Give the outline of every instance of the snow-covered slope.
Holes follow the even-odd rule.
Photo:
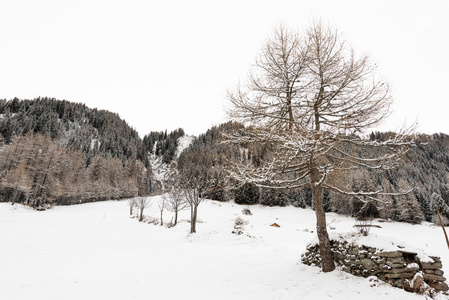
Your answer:
[[[163,162],[162,156],[155,156],[155,149],[151,155],[150,155],[149,159],[151,167],[153,172],[154,178],[158,181],[162,183],[170,169],[170,165]],[[175,153],[175,159],[179,158],[180,154],[191,144],[195,137],[193,136],[184,135],[178,139],[178,146]],[[156,143],[154,147],[156,150]]]
[[[129,211],[126,201],[111,201],[56,208],[42,212],[38,212],[16,205],[0,203],[0,299],[246,299],[374,299],[421,299],[425,298],[387,285],[352,276],[339,270],[329,273],[323,273],[317,268],[300,264],[300,256],[309,241],[315,237],[315,222],[314,211],[291,207],[274,207],[250,206],[252,215],[244,215],[240,212],[247,206],[205,200],[199,207],[198,234],[189,235],[188,211],[182,211],[178,226],[170,228],[141,223],[129,218]],[[441,256],[445,272],[449,274],[449,254],[440,228],[428,224],[412,225],[397,223],[381,223],[382,229],[373,228],[371,234],[392,237]],[[335,233],[352,231],[354,223],[352,218],[329,214],[327,220]],[[246,221],[241,235],[232,234],[235,220],[239,217]],[[157,195],[145,214],[158,219]],[[164,215],[165,222],[169,222],[172,217],[167,211]],[[282,226],[278,228],[268,226],[274,222]]]
[[[190,145],[193,141],[196,138],[193,136],[185,135],[178,139],[178,147],[175,154],[175,157],[178,158],[185,149],[190,146]]]

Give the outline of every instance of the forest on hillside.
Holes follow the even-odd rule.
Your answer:
[[[136,130],[132,128],[116,114],[107,111],[88,108],[83,104],[49,98],[38,98],[31,100],[20,100],[16,98],[9,101],[0,99],[0,131],[6,144],[10,143],[13,138],[27,134],[39,133],[50,138],[59,146],[63,146],[72,150],[81,150],[86,154],[87,164],[94,156],[98,155],[108,158],[120,158],[125,164],[128,159],[138,159],[148,168],[147,151]]]
[[[143,143],[148,150],[150,154],[153,154],[157,156],[162,157],[162,161],[168,165],[174,158],[178,145],[179,138],[183,137],[185,134],[184,130],[180,128],[169,133],[167,133],[167,130],[158,132],[157,131],[151,132],[143,137]]]
[[[224,132],[240,132],[244,135],[253,129],[239,123],[229,122],[212,128],[197,137],[179,158],[175,157],[179,139],[186,134],[181,128],[172,132],[153,131],[142,138],[116,114],[101,110],[87,108],[84,104],[45,98],[38,98],[33,100],[0,100],[0,201],[23,202],[37,207],[46,203],[62,205],[113,199],[121,199],[154,193],[161,185],[153,178],[149,157],[154,155],[173,168],[177,168],[177,161],[189,156],[189,152],[200,153],[204,157],[200,161],[207,173],[207,183],[202,187],[201,196],[220,201],[234,200],[237,204],[290,205],[313,208],[311,189],[307,187],[299,189],[283,189],[262,187],[230,179],[226,170],[227,163],[238,160],[250,161],[254,166],[259,166],[273,154],[270,145],[233,145],[222,143]],[[417,134],[413,145],[403,158],[400,167],[382,172],[360,168],[337,179],[354,191],[362,189],[370,191],[381,190],[391,192],[399,190],[411,190],[409,194],[385,196],[382,202],[364,201],[354,197],[343,197],[325,189],[322,194],[325,210],[358,217],[368,207],[374,208],[375,217],[419,224],[422,220],[435,221],[437,204],[446,222],[449,218],[449,136],[445,134]],[[389,137],[389,133],[373,132],[368,136],[370,140],[382,141]],[[374,149],[363,149],[359,151],[377,151]]]
[[[376,208],[372,211],[373,216],[392,220],[413,223],[418,223],[423,220],[435,222],[437,217],[435,207],[437,205],[446,223],[449,219],[449,191],[448,187],[449,169],[449,135],[439,133],[431,135],[419,134],[415,135],[415,143],[406,154],[399,167],[384,172],[361,168],[337,178],[341,184],[349,187],[355,192],[360,190],[375,191],[380,190],[393,193],[397,191],[411,191],[407,194],[382,196],[382,201],[363,200],[353,197],[344,197],[327,190],[323,190],[322,197],[326,212],[335,212],[356,217],[368,209]],[[256,146],[250,145],[243,147],[222,143],[222,132],[240,131],[242,135],[252,130],[238,123],[229,122],[212,128],[197,138],[186,151],[196,151],[200,149],[205,149],[204,153],[211,158],[203,160],[208,162],[209,183],[204,192],[205,197],[221,201],[235,200],[237,204],[290,205],[301,207],[313,207],[312,195],[310,187],[306,187],[299,189],[284,189],[260,187],[250,183],[236,182],[226,176],[225,165],[234,160],[246,160],[251,162],[254,166],[258,166],[273,154],[269,144]],[[373,132],[367,137],[371,140],[381,141],[387,139],[391,133]],[[364,148],[357,151],[378,151],[371,148]]]
[[[38,98],[33,100],[0,100],[0,182],[0,201],[24,202],[36,207],[46,204],[70,204],[111,199],[118,199],[148,194],[152,187],[150,167],[146,148],[136,131],[132,128],[116,114],[107,111],[88,108],[83,104],[46,98]]]

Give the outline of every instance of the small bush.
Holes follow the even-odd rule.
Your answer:
[[[144,216],[143,221],[143,222],[148,224],[159,225],[160,223],[160,219],[158,218],[154,218],[150,216]]]
[[[357,219],[356,222],[356,227],[358,230],[358,232],[364,236],[368,236],[372,225],[372,220],[362,219]]]
[[[233,229],[232,233],[238,235],[242,235],[244,231],[244,227],[247,223],[246,221],[239,217],[238,216],[235,220],[234,225],[234,231]]]
[[[248,208],[245,208],[242,210],[242,214],[245,215],[252,215],[252,213]]]

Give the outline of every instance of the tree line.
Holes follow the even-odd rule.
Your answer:
[[[325,188],[322,193],[322,201],[326,212],[335,212],[355,217],[359,216],[368,202],[375,205],[376,209],[374,217],[378,217],[401,222],[416,223],[423,221],[435,222],[437,216],[434,206],[438,206],[446,222],[449,222],[449,187],[448,183],[449,173],[449,135],[440,133],[431,135],[419,134],[415,135],[415,143],[404,156],[400,167],[382,172],[366,168],[362,168],[346,176],[339,176],[340,184],[350,187],[350,190],[356,192],[361,190],[374,191],[381,190],[391,192],[391,195],[382,195],[382,201],[363,201],[353,196],[343,196]],[[223,142],[223,135],[230,132],[237,132],[241,135],[249,134],[253,129],[237,122],[228,122],[211,128],[205,133],[196,138],[185,153],[201,151],[203,156],[209,157],[201,162],[206,164],[208,175],[207,184],[202,191],[202,197],[225,202],[233,199],[236,203],[245,205],[260,204],[271,206],[279,206],[292,205],[298,207],[313,207],[312,194],[310,187],[291,188],[262,187],[250,182],[240,182],[227,176],[226,165],[234,160],[239,161],[245,160],[254,166],[258,166],[269,157],[273,155],[272,145],[262,144],[230,145]],[[391,134],[387,132],[372,132],[369,136],[370,140],[380,142],[387,139]],[[357,150],[377,155],[379,150],[371,146]],[[411,191],[403,194],[393,194],[396,190]]]
[[[130,161],[124,166],[122,160],[118,158],[107,158],[100,156],[93,157],[90,164],[86,165],[85,154],[79,150],[71,150],[63,146],[56,145],[50,138],[37,133],[33,135],[29,134],[16,138],[10,143],[0,148],[1,153],[0,160],[0,197],[1,201],[25,203],[35,207],[57,204],[62,205],[76,204],[86,202],[127,198],[139,195],[147,195],[151,185],[150,174],[141,161],[136,160]]]
[[[92,136],[76,135],[81,132],[107,132],[102,122],[95,117],[90,118],[96,124],[89,129],[91,123],[80,121],[83,115],[89,115],[89,109],[83,105],[43,98],[36,101],[37,108],[32,109],[33,103],[28,100],[0,100],[2,132],[16,132],[0,141],[0,201],[9,201],[34,203],[49,202],[57,204],[69,204],[130,197],[146,193],[156,185],[151,178],[151,169],[145,165],[147,159],[128,159],[118,151],[100,152],[98,147],[81,147],[81,145],[94,144]],[[343,178],[345,184],[355,191],[363,189],[388,191],[413,189],[411,193],[404,195],[384,196],[385,201],[375,203],[377,217],[412,223],[436,220],[435,204],[439,207],[445,222],[449,221],[449,192],[447,179],[449,174],[449,136],[445,134],[418,134],[415,139],[415,145],[405,155],[401,168],[378,172],[363,168]],[[226,172],[225,165],[233,160],[247,160],[257,167],[272,154],[273,150],[269,144],[230,145],[223,143],[223,133],[238,132],[242,135],[249,134],[254,128],[235,122],[229,122],[213,127],[197,137],[181,157],[197,151],[205,158],[198,162],[203,164],[207,170],[207,182],[201,190],[201,197],[222,201],[235,200],[237,204],[290,205],[301,207],[313,207],[312,194],[310,187],[284,189],[263,187],[230,179]],[[70,136],[59,128],[53,138],[50,129],[45,136],[39,131],[37,126],[19,132],[20,124],[27,123],[39,114],[27,116],[23,111],[50,111],[56,107],[60,107],[56,111],[66,116],[65,121],[52,121],[48,118],[50,124],[69,122],[80,124],[76,132],[64,142],[61,136]],[[132,142],[163,158],[165,163],[173,162],[179,138],[186,135],[181,128],[172,132],[163,131],[147,134],[142,141]],[[354,197],[343,197],[324,188],[322,199],[325,210],[357,217],[363,210],[365,203]],[[381,142],[390,138],[390,133],[372,132],[369,136],[369,140]],[[16,124],[11,130],[6,124]],[[44,109],[44,104],[51,104],[50,108]],[[98,144],[101,137],[95,134]],[[365,149],[362,151],[375,151],[375,149]],[[122,133],[133,129],[122,129]],[[109,132],[110,136],[121,136]],[[127,152],[137,154],[138,150]]]

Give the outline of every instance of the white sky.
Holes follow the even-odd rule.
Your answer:
[[[449,79],[449,0],[386,0],[369,1],[303,0],[245,1],[171,0],[167,1],[135,0],[118,1],[106,0],[1,0],[0,5],[0,98],[10,99],[14,97],[32,99],[40,95],[84,103],[90,107],[115,111],[142,135],[151,131],[172,130],[182,126],[189,134],[202,134],[210,127],[226,121],[223,108],[226,103],[226,91],[245,79],[248,70],[274,26],[281,22],[293,28],[304,30],[316,17],[337,26],[350,44],[359,50],[368,53],[380,66],[380,73],[392,84],[395,101],[394,112],[380,130],[395,129],[418,119],[418,131],[426,133],[449,132],[449,124],[446,120],[449,98],[446,91]]]

